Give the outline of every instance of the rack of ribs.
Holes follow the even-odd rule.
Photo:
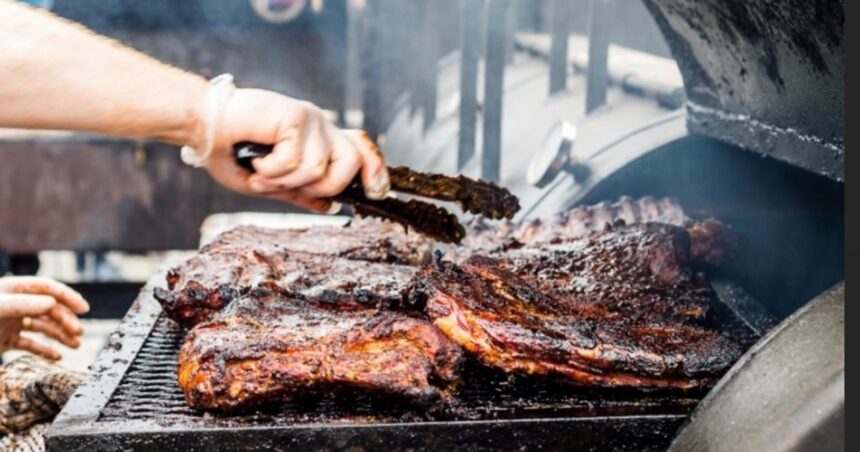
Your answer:
[[[585,386],[691,389],[708,386],[740,356],[740,346],[718,332],[708,311],[716,296],[704,279],[689,270],[690,236],[684,228],[652,223],[614,227],[584,238],[497,250],[489,253],[473,255],[460,264],[439,260],[422,268],[409,295],[412,305],[422,306],[437,327],[485,365],[512,372],[551,376]]]
[[[461,349],[427,321],[398,313],[289,297],[274,291],[255,289],[188,333],[179,354],[179,383],[191,408],[232,411],[289,400],[295,396],[330,391],[361,391],[392,396],[423,405],[444,401],[457,381],[462,357]]]
[[[396,307],[402,298],[400,293],[409,282],[415,270],[407,265],[429,261],[431,242],[414,234],[407,235],[400,226],[373,220],[360,220],[343,227],[320,227],[309,229],[271,229],[249,226],[240,227],[220,235],[216,240],[203,247],[197,255],[169,271],[167,275],[167,289],[156,289],[155,296],[169,317],[185,326],[191,326],[205,320],[254,287],[267,287],[301,297],[316,297],[338,303],[352,302],[368,306]]]
[[[623,199],[613,207],[587,207],[530,226],[505,223],[507,229],[477,231],[492,239],[474,243],[455,260],[430,259],[430,242],[388,223],[357,221],[348,227],[283,230],[243,227],[222,235],[196,256],[168,273],[168,289],[155,293],[168,315],[190,329],[180,352],[179,383],[190,405],[201,409],[237,410],[306,393],[360,389],[404,398],[423,404],[447,399],[456,383],[462,351],[484,364],[508,372],[546,376],[582,386],[687,389],[707,387],[739,357],[740,346],[720,333],[719,321],[710,311],[716,295],[704,277],[693,270],[694,250],[701,256],[727,255],[726,244],[714,231],[724,227],[720,223],[692,222],[670,201]]]
[[[467,235],[464,243],[467,253],[474,249],[489,249],[513,242],[528,244],[576,238],[602,231],[606,226],[622,222],[626,224],[659,223],[685,227],[691,237],[691,260],[696,263],[714,266],[728,261],[733,255],[738,245],[738,238],[726,225],[716,219],[694,220],[687,216],[683,209],[674,199],[646,197],[636,199],[622,197],[614,203],[603,202],[591,205],[580,206],[547,218],[536,218],[519,222],[505,221],[492,223],[478,216],[467,226]]]

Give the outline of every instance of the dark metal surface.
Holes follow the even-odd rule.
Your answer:
[[[41,267],[41,263],[38,254],[30,253],[24,254],[15,254],[9,255],[7,259],[8,267],[8,271],[15,275],[36,275]]]
[[[460,75],[460,99],[457,169],[462,170],[475,153],[478,102],[477,96],[478,62],[480,55],[480,46],[485,4],[484,0],[462,1],[461,52]]]
[[[711,136],[838,180],[844,178],[844,56],[843,37],[844,15],[842,0],[788,1],[774,0],[645,0],[668,42],[683,74],[688,101],[690,131]]]
[[[90,319],[120,319],[126,314],[143,287],[143,283],[121,282],[98,282],[96,283],[73,283],[69,285],[83,296],[90,305],[90,310],[84,317]]]
[[[515,378],[474,366],[465,369],[463,387],[450,408],[427,411],[393,401],[346,394],[287,402],[260,412],[229,416],[200,413],[187,407],[176,383],[176,355],[183,333],[172,321],[165,319],[151,294],[153,287],[163,285],[163,274],[158,274],[142,292],[81,385],[46,434],[47,450],[60,451],[119,449],[136,450],[161,450],[175,448],[186,450],[238,449],[262,450],[293,445],[307,449],[346,448],[402,450],[490,450],[528,448],[567,450],[573,443],[580,450],[662,450],[701,395],[609,390],[581,390],[539,379]],[[724,321],[725,329],[749,346],[759,337],[724,305],[717,305],[717,313]]]
[[[346,54],[346,2],[327,2],[321,13],[313,14],[308,7],[295,21],[284,24],[269,23],[257,16],[249,1],[230,2],[203,0],[151,0],[144,2],[132,0],[118,0],[107,2],[99,0],[54,0],[54,12],[128,44],[137,49],[162,61],[210,77],[226,72],[234,74],[239,85],[263,87],[317,103],[325,108],[339,110],[343,107]]]
[[[501,162],[501,133],[503,109],[502,104],[504,85],[504,77],[506,58],[506,42],[509,8],[509,0],[489,0],[487,16],[487,30],[484,87],[483,128],[483,143],[481,173],[481,178],[496,183],[500,180]]]
[[[589,12],[589,43],[586,96],[586,112],[590,113],[606,103],[606,98],[609,82],[608,56],[611,39],[613,8],[613,0],[592,0]]]
[[[142,251],[166,249],[196,249],[199,241],[199,226],[210,213],[250,210],[277,212],[297,211],[288,204],[238,195],[221,188],[203,170],[195,170],[181,163],[178,148],[160,143],[138,143],[131,141],[72,134],[49,137],[35,133],[26,137],[0,138],[0,232],[0,248],[9,253],[31,253],[49,249]]]
[[[702,402],[693,414],[689,423],[674,441],[670,451],[704,450],[715,451],[840,451],[845,450],[844,435],[845,374],[844,369],[845,342],[844,337],[844,284],[840,284],[817,298],[781,324],[743,357]]]
[[[723,279],[716,279],[712,284],[720,300],[756,335],[762,337],[777,325],[776,318],[742,288]]]
[[[844,279],[844,185],[790,165],[699,135],[692,135],[657,147],[630,160],[621,146],[603,154],[607,160],[591,159],[589,163],[594,172],[590,180],[595,183],[577,184],[571,178],[561,179],[534,215],[546,215],[576,203],[591,204],[624,196],[667,196],[676,198],[687,213],[696,218],[716,217],[731,226],[742,239],[741,253],[721,270],[723,274],[749,291],[752,296],[778,318],[783,319],[804,305],[807,301]],[[613,159],[626,159],[615,166]]]

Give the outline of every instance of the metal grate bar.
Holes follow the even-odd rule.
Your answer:
[[[99,422],[121,422],[129,420],[157,420],[166,422],[197,425],[295,423],[305,424],[334,422],[345,423],[411,422],[418,420],[465,420],[529,418],[539,416],[585,415],[625,415],[656,409],[667,414],[684,414],[697,403],[697,397],[630,391],[573,390],[569,387],[537,378],[515,377],[472,365],[465,369],[463,387],[451,407],[445,410],[428,413],[404,404],[360,394],[343,394],[286,402],[269,410],[238,416],[224,416],[206,415],[188,407],[176,381],[176,358],[183,332],[175,323],[162,316],[156,323],[151,334],[99,416]],[[754,342],[756,338],[741,330],[746,342]],[[729,322],[725,327],[729,330],[737,329],[743,325]]]
[[[199,426],[335,423],[391,423],[437,420],[515,419],[540,417],[629,415],[653,411],[666,414],[686,414],[698,402],[698,396],[653,392],[644,394],[636,391],[576,389],[539,378],[517,377],[471,364],[464,369],[462,388],[449,408],[429,412],[395,401],[362,394],[343,393],[336,395],[326,395],[283,403],[264,411],[235,416],[220,416],[201,413],[187,406],[176,380],[176,358],[185,331],[162,314],[108,402],[101,411],[98,422],[153,421]],[[748,348],[760,338],[726,304],[718,303],[714,310],[722,322],[722,329]]]

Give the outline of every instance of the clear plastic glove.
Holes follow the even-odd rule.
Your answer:
[[[0,281],[0,352],[15,349],[28,351],[52,360],[59,360],[61,356],[57,351],[48,346],[21,335],[22,330],[26,330],[41,333],[75,349],[79,344],[79,337],[82,332],[82,326],[77,316],[89,312],[89,306],[79,293],[61,283],[47,278],[35,277],[2,277]]]
[[[254,89],[237,89],[227,102],[216,128],[213,153],[205,166],[212,177],[226,187],[241,193],[280,199],[319,212],[331,210],[331,201],[326,198],[340,193],[359,173],[368,198],[383,199],[391,186],[381,153],[366,132],[355,130],[341,130],[329,121],[317,106],[269,91]],[[257,174],[252,174],[233,163],[232,144],[242,141],[275,145],[272,153],[253,162]]]

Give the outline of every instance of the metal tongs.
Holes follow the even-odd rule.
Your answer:
[[[519,201],[510,191],[493,183],[469,178],[461,175],[455,176],[418,172],[406,167],[388,167],[392,191],[445,201],[457,203],[463,211],[493,219],[512,218],[520,208]],[[381,200],[371,200],[366,197],[359,178],[357,178],[340,194],[331,198],[335,201],[352,206],[356,215],[377,217],[410,227],[417,232],[446,243],[460,243],[466,232],[455,215],[436,205],[414,199],[404,200],[389,198]],[[238,165],[254,173],[252,160],[272,152],[273,146],[247,142],[240,142],[233,147],[234,157]]]

